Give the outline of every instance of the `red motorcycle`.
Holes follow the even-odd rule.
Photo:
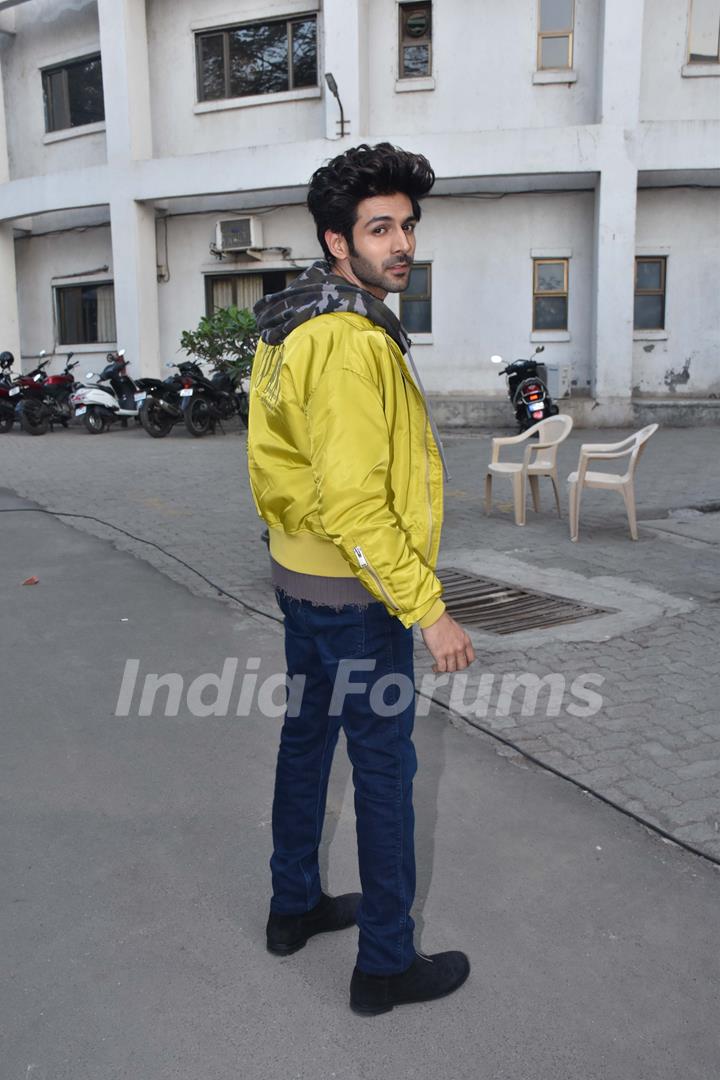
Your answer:
[[[39,366],[26,376],[21,376],[10,390],[10,395],[20,397],[15,407],[22,428],[27,434],[44,435],[53,424],[58,422],[67,427],[72,416],[70,401],[70,395],[75,386],[75,380],[71,373],[78,363],[70,363],[73,353],[66,354],[66,366],[60,374],[48,375],[44,370],[51,358],[44,359]],[[45,356],[44,350],[40,355]]]

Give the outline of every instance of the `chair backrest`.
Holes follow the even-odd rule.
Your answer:
[[[539,444],[548,444],[551,446],[556,446],[562,442],[569,434],[573,426],[573,418],[565,414],[558,414],[558,415],[544,419],[534,426],[533,431],[538,433]]]
[[[657,431],[659,426],[657,423],[653,423],[636,432],[634,437],[635,441],[629,461],[626,476],[632,477],[649,438]]]

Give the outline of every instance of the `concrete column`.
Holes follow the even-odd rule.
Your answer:
[[[161,369],[160,361],[155,214],[154,209],[126,197],[111,200],[111,214],[115,301],[118,347],[125,348],[132,365],[130,373],[135,376],[158,376]]]
[[[0,222],[0,351],[9,350],[16,358],[15,372],[19,374],[21,353],[20,340],[13,222]],[[9,169],[2,71],[2,53],[0,49],[0,186],[9,180]]]
[[[108,163],[114,164],[152,157],[152,144],[149,71],[145,0],[98,0],[98,10],[102,58]]]
[[[629,403],[632,387],[634,271],[637,191],[637,169],[635,161],[635,144],[639,122],[640,78],[642,60],[643,0],[604,0],[599,80],[599,107],[603,146],[600,174],[596,185],[594,235],[594,395],[603,404]]]
[[[125,177],[132,162],[152,157],[151,110],[145,0],[97,0],[102,54],[108,163],[111,167],[111,190],[110,203],[115,301],[118,347],[126,349],[132,364],[131,373],[144,376],[158,375],[160,371],[155,216],[154,208],[136,202],[126,195]]]
[[[332,73],[336,81],[344,112],[346,137],[354,144],[362,141],[367,131],[368,121],[368,98],[367,89],[368,75],[367,52],[368,18],[368,0],[326,0],[323,11],[324,41],[324,70],[320,75],[325,93],[326,139],[340,139],[340,112],[338,102],[328,89],[324,79],[325,72]]]

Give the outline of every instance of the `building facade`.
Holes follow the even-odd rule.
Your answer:
[[[40,350],[55,351],[59,369],[67,351],[86,353],[89,367],[110,349],[125,347],[135,375],[156,373],[178,358],[180,335],[216,306],[249,306],[264,293],[277,290],[320,254],[312,222],[304,206],[307,179],[318,165],[351,144],[386,140],[427,155],[439,177],[418,231],[417,263],[407,295],[390,298],[409,328],[423,379],[445,423],[476,423],[501,406],[504,390],[489,355],[526,356],[539,344],[569,390],[562,409],[591,424],[629,423],[648,413],[720,420],[720,52],[720,0],[507,0],[476,5],[456,0],[202,0],[0,0],[0,346],[20,355],[27,370]]]

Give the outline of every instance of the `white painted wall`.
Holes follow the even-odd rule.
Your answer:
[[[96,3],[89,3],[79,10],[65,9],[61,3],[56,5],[56,12],[45,3],[39,13],[33,0],[14,9],[16,39],[3,50],[2,72],[7,122],[8,153],[11,179],[48,174],[69,169],[79,169],[105,162],[105,133],[79,134],[80,129],[62,141],[44,144],[45,127],[41,68],[99,50],[99,30]]]
[[[636,392],[652,395],[706,396],[708,392],[720,393],[720,289],[718,285],[718,252],[720,248],[720,191],[680,190],[645,190],[638,193],[637,250],[640,255],[667,255],[666,316],[667,340],[657,340],[653,333],[636,334],[633,349],[633,387]]]
[[[720,64],[716,77],[682,77],[681,72],[686,62],[688,46],[689,2],[677,0],[646,0],[643,34],[643,56],[641,78],[640,118],[644,121],[701,120],[717,118],[720,108]]]
[[[87,280],[98,281],[112,278],[113,268],[110,230],[109,225],[72,232],[63,232],[23,240],[16,238],[15,247],[21,346],[24,370],[30,370],[37,362],[30,359],[43,349],[50,353],[56,348],[63,353],[69,351],[69,346],[57,345],[54,322],[53,279],[80,273],[107,265],[109,271],[92,274]],[[92,368],[98,358],[105,356],[111,345],[97,346],[84,346],[79,349],[81,363],[77,370],[79,375]],[[66,360],[59,355],[49,367],[48,371],[60,371]],[[73,283],[81,284],[84,278],[78,277]]]
[[[217,19],[216,26],[280,14],[289,10],[283,0],[237,0],[232,5],[226,0],[206,0],[202,5],[192,0],[153,0],[147,4],[148,43],[149,49],[154,152],[156,156],[191,154],[245,146],[282,144],[323,137],[325,128],[324,107],[321,97],[246,107],[225,108],[220,111],[197,114],[193,112],[196,101],[196,71],[193,27],[200,21]],[[283,174],[283,158],[278,155],[278,173]],[[233,177],[228,176],[228,189],[233,190]],[[319,27],[323,19],[318,15]]]
[[[579,388],[587,389],[590,378],[590,306],[593,194],[578,193],[481,199],[433,198],[426,200],[418,235],[417,260],[433,262],[433,343],[418,336],[414,354],[427,389],[434,392],[463,391],[493,395],[505,393],[496,368],[489,364],[490,355],[498,351],[510,359],[529,355],[532,318],[532,248],[570,248],[570,341],[559,341],[547,334],[544,358],[548,363],[570,362]],[[168,223],[169,283],[159,285],[160,338],[162,360],[176,359],[181,330],[193,327],[205,312],[204,271],[235,269],[231,262],[218,263],[208,252],[218,214],[171,218]],[[278,208],[262,216],[264,246],[287,246],[300,265],[320,256],[312,218],[303,207]],[[281,263],[268,251],[265,263],[248,264],[256,273]]]
[[[433,45],[435,90],[395,93],[395,84],[398,72],[397,5],[393,0],[370,0],[369,52],[370,132],[471,131],[563,126],[595,122],[598,56],[598,16],[601,0],[577,0],[574,66],[578,78],[575,84],[533,85],[532,76],[536,69],[537,31],[537,6],[534,0],[506,0],[502,3],[455,3],[439,0],[434,5]]]

